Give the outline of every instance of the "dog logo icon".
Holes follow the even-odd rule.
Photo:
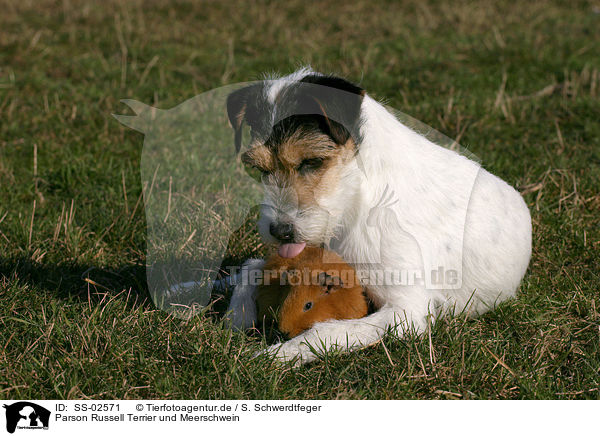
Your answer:
[[[9,433],[14,433],[17,428],[22,429],[48,429],[50,416],[51,412],[43,407],[31,402],[21,401],[23,402],[17,402],[10,405],[2,405],[6,410],[6,428]]]

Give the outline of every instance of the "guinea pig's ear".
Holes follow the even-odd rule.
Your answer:
[[[301,284],[302,278],[298,270],[292,269],[294,270],[283,270],[280,275],[280,282],[282,286],[295,286]]]
[[[343,283],[340,277],[331,275],[323,272],[318,275],[318,281],[320,286],[323,286],[325,293],[328,293],[339,288],[343,286]]]

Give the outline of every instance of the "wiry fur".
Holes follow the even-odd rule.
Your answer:
[[[357,349],[378,340],[391,327],[400,335],[412,328],[420,334],[426,329],[428,315],[441,316],[447,313],[465,311],[474,316],[490,309],[500,302],[514,296],[527,268],[531,252],[531,221],[529,211],[520,194],[506,183],[464,156],[435,144],[402,124],[378,102],[365,94],[360,107],[360,127],[356,158],[337,162],[336,181],[316,195],[311,205],[300,205],[289,183],[267,184],[259,230],[266,242],[275,242],[269,233],[269,223],[283,212],[291,217],[297,230],[297,239],[316,244],[328,244],[346,261],[356,266],[358,271],[379,268],[428,271],[440,264],[461,272],[455,285],[434,286],[430,283],[366,285],[367,296],[380,308],[375,313],[362,319],[321,322],[289,341],[273,346],[266,351],[284,360],[298,359],[303,363],[316,359],[312,349]],[[241,284],[236,288],[230,314],[234,325],[245,326],[236,322],[240,308],[254,306],[255,287]],[[264,85],[270,100],[275,103],[281,91],[310,72],[304,70]],[[385,196],[391,197],[385,205],[380,204]]]

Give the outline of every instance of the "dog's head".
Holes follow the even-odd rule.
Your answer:
[[[260,177],[265,190],[258,227],[261,235],[266,242],[283,244],[279,254],[293,258],[307,245],[322,245],[334,236],[343,215],[351,205],[358,189],[355,158],[360,142],[360,110],[364,93],[361,88],[341,78],[304,71],[288,77],[260,82],[238,90],[229,95],[227,102],[228,117],[235,132],[236,151],[240,152],[243,124],[250,126],[251,140],[248,150],[242,154],[242,162]]]

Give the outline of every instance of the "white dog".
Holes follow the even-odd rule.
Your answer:
[[[411,330],[421,334],[427,327],[429,314],[435,318],[448,313],[465,311],[470,315],[482,314],[502,301],[514,296],[527,268],[531,253],[531,221],[529,211],[520,194],[505,182],[481,168],[476,162],[432,142],[403,124],[383,106],[357,86],[335,76],[326,76],[305,68],[287,77],[271,79],[240,89],[229,96],[228,111],[231,123],[236,131],[236,145],[239,151],[244,121],[252,128],[252,141],[242,158],[244,163],[261,171],[265,193],[258,228],[265,242],[280,244],[279,255],[293,258],[307,245],[326,245],[356,266],[367,293],[379,310],[360,320],[334,320],[320,323],[297,337],[267,349],[280,359],[306,362],[316,359],[312,349],[357,349],[377,341],[391,328],[399,335]],[[249,328],[256,320],[255,297],[256,283],[245,281],[235,287],[227,318],[235,328]],[[243,272],[262,270],[263,261],[254,259],[244,263]]]

